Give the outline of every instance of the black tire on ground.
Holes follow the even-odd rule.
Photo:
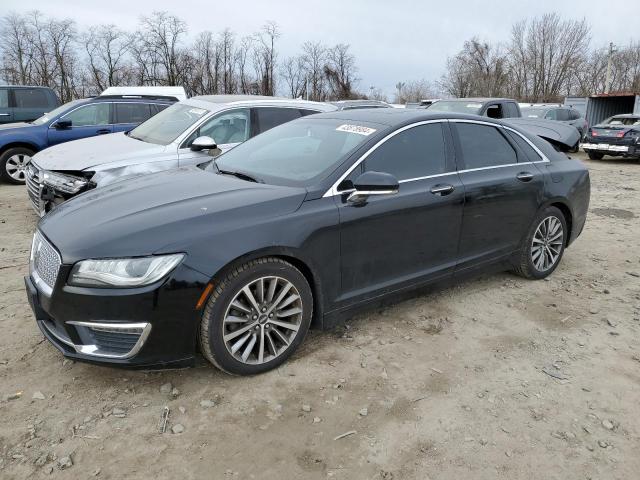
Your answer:
[[[15,147],[7,150],[0,154],[0,179],[13,184],[24,184],[26,180],[18,180],[12,177],[8,171],[8,167],[7,163],[10,158],[16,155],[25,155],[31,157],[36,153],[32,150],[27,148],[21,147]]]
[[[209,298],[202,314],[199,332],[199,340],[201,351],[206,359],[220,369],[228,373],[238,375],[249,375],[262,373],[277,367],[289,358],[302,342],[310,326],[313,313],[313,297],[311,289],[304,275],[290,263],[276,257],[265,257],[242,264],[223,274],[223,278],[216,278],[213,283],[214,289]],[[224,319],[231,304],[245,287],[262,278],[272,278],[277,277],[292,284],[299,294],[298,300],[302,313],[298,315],[299,325],[294,337],[289,340],[288,346],[284,343],[278,344],[283,350],[276,357],[262,363],[246,363],[234,357],[225,344],[224,336],[225,330]],[[242,328],[253,322],[249,319],[253,313],[247,313]],[[268,297],[265,293],[266,287],[263,287],[263,301]],[[277,308],[274,318],[278,319]],[[245,348],[244,344],[236,353]],[[256,337],[260,334],[256,332]]]
[[[592,160],[601,160],[604,156],[604,154],[603,153],[595,152],[588,152],[588,157]]]
[[[513,269],[514,273],[528,279],[542,279],[550,275],[557,267],[561,261],[567,240],[568,233],[566,220],[562,212],[556,207],[550,206],[543,209],[536,215],[528,232],[521,246],[517,259],[517,263]],[[562,241],[559,247],[559,254],[552,266],[544,270],[538,269],[534,263],[533,256],[533,246],[534,236],[538,228],[544,220],[554,216],[560,222],[562,229]]]

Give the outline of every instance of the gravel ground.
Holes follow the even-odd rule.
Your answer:
[[[212,479],[505,479],[634,479],[640,470],[640,232],[640,164],[635,161],[586,161],[592,175],[592,202],[584,233],[566,253],[561,265],[547,281],[531,282],[507,273],[485,276],[359,315],[331,332],[311,332],[300,351],[283,368],[254,378],[227,377],[202,361],[193,369],[157,372],[133,372],[70,362],[43,339],[32,318],[22,285],[35,221],[23,187],[0,185],[0,478]],[[170,409],[166,434],[158,433],[158,424],[165,406]]]

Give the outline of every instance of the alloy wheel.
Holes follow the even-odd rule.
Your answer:
[[[564,233],[561,221],[556,216],[550,216],[543,219],[538,226],[533,236],[531,248],[531,259],[534,266],[539,272],[544,272],[552,268],[557,262],[561,254],[564,240]]]
[[[271,361],[286,351],[294,340],[301,326],[304,308],[300,294],[296,288],[290,281],[278,276],[265,276],[252,281],[239,290],[227,308],[223,322],[223,340],[228,351],[237,360],[246,364],[261,364]]]
[[[20,182],[25,182],[26,176],[26,168],[31,160],[31,156],[24,154],[15,154],[10,157],[6,160],[5,169],[9,176],[13,179]]]

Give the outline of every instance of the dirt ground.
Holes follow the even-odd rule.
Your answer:
[[[592,175],[592,201],[585,231],[566,253],[561,265],[547,281],[527,281],[507,273],[486,276],[354,317],[345,326],[329,332],[312,332],[294,358],[277,371],[251,378],[229,377],[200,361],[196,368],[158,372],[134,372],[65,361],[38,331],[26,300],[22,277],[28,272],[27,259],[36,219],[28,204],[24,187],[0,185],[0,478],[199,479],[519,479],[638,479],[640,475],[640,162],[607,160],[587,163]],[[159,434],[158,425],[165,405],[171,409],[166,433]]]

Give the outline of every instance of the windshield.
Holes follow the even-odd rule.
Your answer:
[[[322,119],[305,118],[286,123],[269,130],[238,146],[219,157],[215,163],[222,172],[239,172],[268,183],[302,186],[327,175],[343,162],[350,153],[367,140],[372,135],[386,126],[343,119]]]
[[[522,111],[522,116],[526,118],[544,118],[545,115],[547,111],[546,109],[532,108],[523,108]]]
[[[482,103],[478,102],[470,101],[437,101],[427,108],[432,111],[450,112],[461,113],[474,114],[478,114],[482,107]]]
[[[603,122],[603,124],[616,125],[640,125],[640,117],[611,117]]]
[[[181,103],[177,103],[163,110],[138,126],[129,132],[130,137],[149,143],[161,145],[167,145],[172,142],[207,114],[209,111],[205,109]]]
[[[82,100],[76,100],[64,104],[58,107],[50,112],[46,113],[42,116],[32,122],[32,124],[37,125],[41,125],[47,123],[53,119],[64,113],[72,107],[82,102]]]

